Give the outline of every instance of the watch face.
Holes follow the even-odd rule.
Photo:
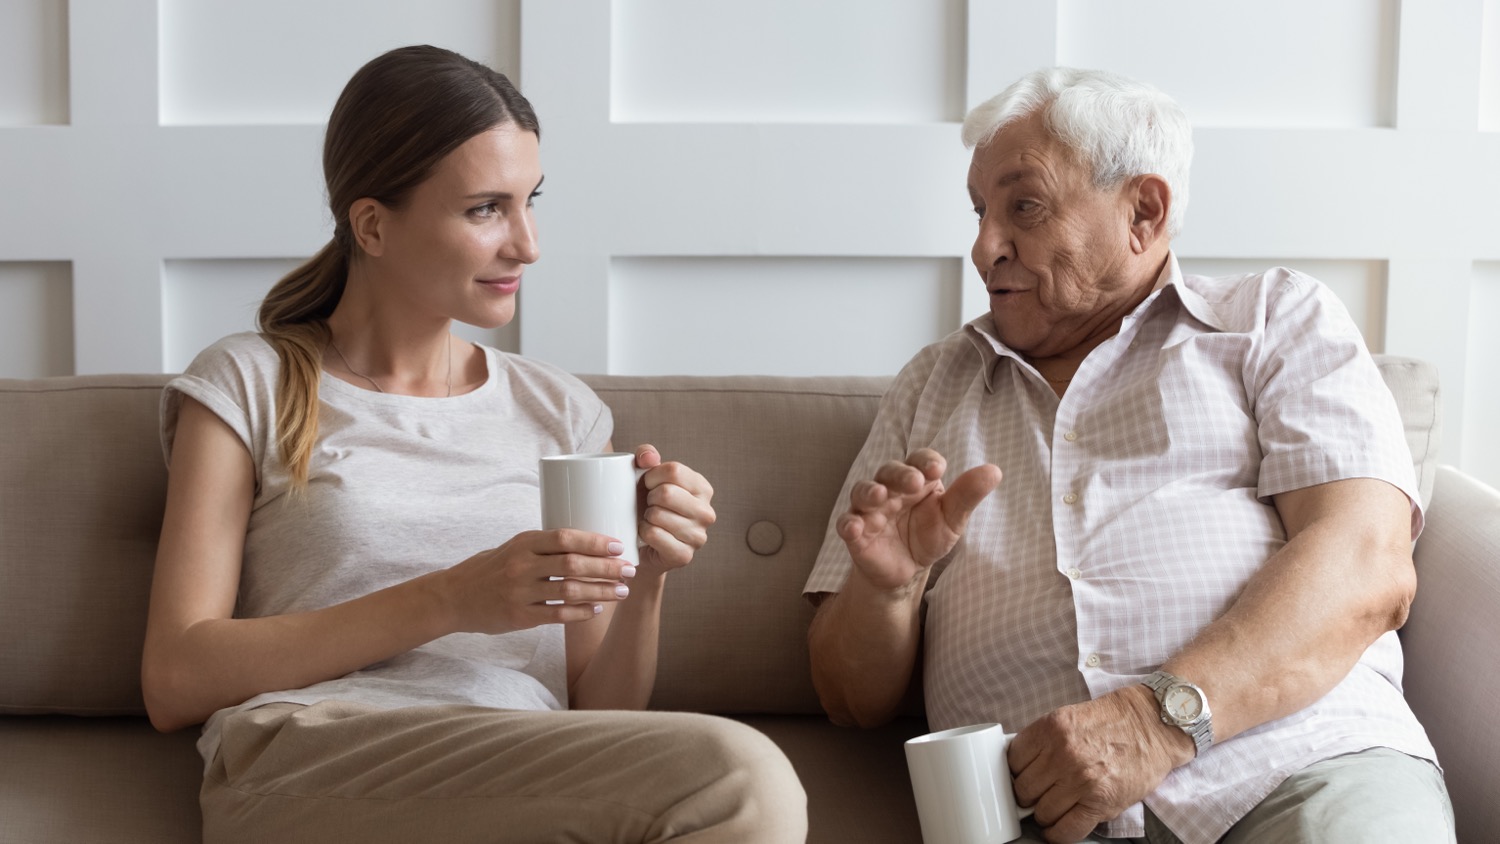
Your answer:
[[[1177,685],[1168,688],[1165,693],[1162,702],[1165,711],[1175,720],[1180,723],[1189,723],[1198,719],[1202,714],[1203,705],[1202,700],[1196,690],[1188,686]]]

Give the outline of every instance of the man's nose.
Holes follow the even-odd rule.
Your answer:
[[[972,260],[981,275],[985,275],[994,267],[1014,257],[1014,246],[1008,228],[988,218],[981,219],[972,252]]]

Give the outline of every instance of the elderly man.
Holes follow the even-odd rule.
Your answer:
[[[1034,827],[1055,843],[1099,836],[1187,842],[1344,842],[1453,840],[1451,807],[1427,737],[1403,700],[1398,639],[1416,584],[1409,545],[1423,523],[1411,463],[1396,408],[1346,311],[1318,281],[1288,269],[1220,279],[1182,275],[1170,247],[1186,206],[1191,129],[1177,104],[1156,90],[1112,74],[1057,68],[1031,74],[967,116],[963,139],[974,151],[967,184],[979,222],[971,257],[989,293],[990,313],[919,353],[894,381],[854,466],[806,592],[819,607],[810,634],[815,685],[833,720],[869,726],[892,718],[921,654],[928,717],[934,730],[993,720],[1020,731],[1007,754],[1019,803],[1035,806]]]

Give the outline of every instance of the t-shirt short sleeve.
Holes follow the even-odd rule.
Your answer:
[[[266,420],[274,418],[274,409],[264,397],[275,395],[278,360],[274,350],[259,334],[243,333],[226,337],[201,352],[181,375],[169,381],[164,390],[161,401],[161,441],[165,459],[170,461],[183,399],[192,398],[218,416],[236,435],[250,452],[257,467],[263,464],[264,450],[269,447],[266,437]]]

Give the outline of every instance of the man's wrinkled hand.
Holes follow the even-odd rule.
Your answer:
[[[958,541],[974,508],[1000,484],[1001,471],[991,464],[982,464],[961,474],[947,490],[942,481],[947,461],[935,450],[924,448],[912,453],[905,461],[890,461],[879,468],[873,480],[857,482],[851,491],[849,510],[839,517],[835,528],[848,547],[856,569],[879,589],[897,589],[909,584],[952,549]]]
[[[1049,843],[1082,841],[1100,823],[1114,819],[1154,790],[1174,768],[1194,758],[1194,743],[1184,732],[1161,723],[1154,694],[1144,685],[1134,685],[1085,703],[1062,707],[1030,724],[1015,737],[1008,754],[1018,804],[1035,808],[1034,816]]]

